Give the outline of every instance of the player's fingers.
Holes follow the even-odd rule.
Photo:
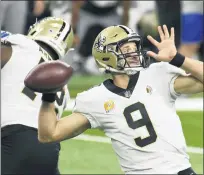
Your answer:
[[[159,42],[155,40],[152,36],[148,35],[147,38],[154,46],[158,47],[159,43]]]
[[[169,34],[168,29],[166,25],[163,25],[164,34],[164,38],[167,39],[169,38]]]
[[[175,39],[174,27],[172,27],[171,30],[171,35],[170,37],[172,40],[176,40]]]
[[[164,39],[164,34],[162,30],[161,26],[158,26],[158,30],[160,37],[161,41],[165,40]]]
[[[156,59],[157,58],[157,54],[151,51],[149,51],[148,50],[147,55]]]

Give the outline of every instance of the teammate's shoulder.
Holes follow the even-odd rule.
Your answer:
[[[5,42],[7,42],[11,44],[12,45],[17,45],[21,47],[22,48],[31,48],[31,49],[35,48],[39,48],[38,44],[34,41],[25,35],[21,34],[13,34],[9,35],[9,36],[5,38]]]
[[[10,32],[1,30],[0,38],[2,39],[6,38],[11,35],[12,35]]]
[[[5,38],[5,39],[10,41],[14,43],[15,45],[15,42],[19,42],[19,40],[24,39],[26,36],[22,34],[12,34],[4,31],[4,32],[1,33],[1,38]]]
[[[10,43],[8,41],[8,37],[12,35],[10,32],[1,30],[1,35],[0,36],[1,40],[1,44],[6,45],[10,45]]]

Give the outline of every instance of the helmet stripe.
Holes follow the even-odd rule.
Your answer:
[[[119,25],[119,27],[120,27],[124,30],[125,30],[126,33],[129,34],[133,32],[133,30],[128,27],[123,25]]]
[[[63,20],[63,22],[62,27],[60,29],[57,35],[58,39],[60,35],[64,28],[65,28],[66,24]]]
[[[71,31],[71,25],[69,25],[69,29],[65,36],[64,36],[63,40],[64,42]]]
[[[128,28],[123,27],[125,26],[119,25],[120,29],[121,27],[127,34],[131,33],[126,29]]]

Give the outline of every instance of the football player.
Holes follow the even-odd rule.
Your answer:
[[[24,86],[24,80],[29,71],[35,66],[45,61],[61,59],[72,45],[73,39],[73,32],[71,26],[61,18],[49,17],[38,22],[31,26],[27,36],[19,34],[12,35],[7,32],[1,32],[1,96],[2,101],[1,106],[1,134],[2,174],[59,174],[58,167],[58,160],[60,147],[60,143],[43,144],[38,141],[38,136],[37,132],[38,124],[38,113],[41,103],[41,95],[32,91]],[[56,114],[59,119],[66,105],[66,101],[69,99],[69,92],[66,86],[63,91],[58,93],[56,97],[55,108]]]
[[[75,38],[76,50],[75,54],[73,58],[73,62],[72,66],[75,68],[76,72],[84,74],[85,73],[89,73],[93,72],[97,73],[97,68],[93,63],[93,66],[88,65],[90,58],[92,62],[91,54],[92,50],[92,45],[95,39],[99,32],[100,32],[105,28],[112,25],[120,23],[120,24],[127,25],[129,21],[129,10],[131,5],[131,1],[117,0],[107,1],[89,0],[84,1],[72,1],[72,16],[71,20],[72,22],[72,26],[75,32]],[[121,13],[117,12],[119,7],[121,7]]]
[[[42,105],[39,114],[39,140],[42,142],[54,142],[72,138],[82,133],[89,128],[99,128],[103,130],[107,136],[111,139],[114,150],[119,159],[122,170],[127,174],[195,174],[189,161],[189,157],[186,150],[186,144],[182,129],[181,123],[175,109],[175,100],[182,94],[191,94],[203,91],[203,63],[183,56],[178,53],[174,42],[174,28],[171,28],[170,35],[166,25],[157,27],[162,42],[157,41],[148,35],[148,40],[159,49],[158,55],[151,51],[145,52],[143,49],[142,38],[132,30],[125,26],[121,25],[107,27],[98,35],[93,45],[92,53],[100,70],[112,74],[113,79],[108,79],[99,85],[92,88],[77,95],[73,113],[68,117],[63,118],[57,121],[54,111],[54,94],[43,94],[42,99]],[[161,62],[149,65],[149,56],[150,56]]]

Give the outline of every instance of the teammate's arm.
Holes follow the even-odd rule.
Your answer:
[[[120,3],[122,3],[123,12],[122,17],[122,24],[126,26],[128,26],[129,19],[129,15],[130,5],[131,1],[128,1],[124,0]]]
[[[87,118],[82,115],[83,114],[77,113],[73,113],[70,115],[66,117],[64,117],[59,120],[57,120],[57,116],[56,116],[54,103],[50,103],[46,102],[43,101],[40,110],[39,115],[38,138],[40,142],[53,142],[60,141],[74,137],[82,133],[86,130],[91,127],[91,126]]]
[[[203,86],[203,62],[186,57],[185,58],[181,66],[182,69],[191,74],[190,76],[178,76],[175,81],[174,84],[174,89],[177,93],[186,94],[190,94],[202,92],[204,91]],[[167,28],[165,24],[162,29],[159,25],[158,30],[161,40],[161,42],[159,42],[154,39],[150,36],[147,37],[150,42],[157,47],[159,51],[158,54],[154,53],[155,52],[149,51],[147,54],[152,57],[159,61],[171,62],[175,57],[177,53],[177,50],[175,46],[174,39],[174,28],[171,28],[171,34],[170,36]],[[177,63],[181,61],[177,59]]]
[[[78,45],[80,41],[80,39],[77,34],[76,32],[77,28],[77,24],[79,20],[79,12],[81,7],[85,1],[83,0],[78,0],[76,1],[72,1],[72,11],[71,24],[73,29],[74,35],[74,39],[73,43],[74,45]]]
[[[79,19],[79,11],[84,2],[84,0],[80,0],[76,1],[72,1],[72,16],[71,21],[72,27],[75,32],[77,24],[77,23]]]
[[[3,68],[6,63],[10,60],[12,53],[12,49],[11,45],[7,44],[1,43],[1,68]]]

